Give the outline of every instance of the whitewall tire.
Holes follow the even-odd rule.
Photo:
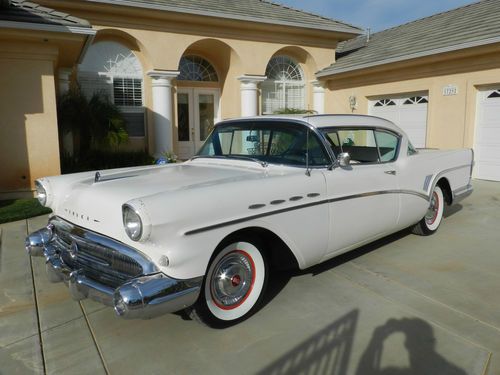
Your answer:
[[[262,300],[268,276],[268,270],[265,257],[257,245],[247,241],[235,241],[226,246],[216,254],[209,266],[202,288],[199,299],[190,311],[190,317],[212,326],[218,327],[229,325],[246,318],[254,311]]]
[[[419,223],[417,223],[413,229],[413,232],[420,235],[428,235],[432,234],[436,232],[441,222],[443,217],[444,207],[445,203],[444,196],[442,189],[438,186],[436,186],[433,191],[429,203],[429,207],[426,214]]]

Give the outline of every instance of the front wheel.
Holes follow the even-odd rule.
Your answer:
[[[413,229],[413,233],[420,235],[428,235],[432,234],[436,232],[442,220],[444,208],[444,196],[442,190],[439,186],[436,186],[433,191],[427,212],[425,216],[415,225]]]
[[[222,249],[211,262],[203,284],[199,299],[194,306],[190,308],[189,313],[191,318],[213,327],[229,326],[248,317],[259,305],[263,296],[268,276],[268,269],[266,260],[262,252],[255,244],[245,241],[235,241]]]

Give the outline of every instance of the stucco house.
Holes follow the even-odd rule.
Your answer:
[[[389,118],[403,127],[419,147],[474,147],[477,155],[476,177],[500,180],[500,0],[486,0],[370,35],[358,27],[263,0],[218,1],[213,0],[40,0],[36,3],[20,0],[2,0],[0,15],[0,106],[0,156],[3,172],[0,176],[0,198],[30,192],[36,177],[59,173],[59,152],[55,98],[67,89],[70,80],[77,79],[85,93],[104,91],[124,113],[131,149],[147,149],[152,155],[171,150],[182,158],[189,158],[203,141],[214,122],[223,118],[273,113],[284,108],[308,109],[320,113],[368,113]]]

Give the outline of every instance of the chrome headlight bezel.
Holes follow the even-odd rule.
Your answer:
[[[47,206],[47,201],[48,196],[47,191],[43,184],[38,180],[36,180],[35,183],[36,197],[42,206]]]
[[[131,240],[136,241],[140,241],[143,235],[144,225],[140,214],[131,206],[125,203],[122,207],[122,216],[124,229],[127,235]]]

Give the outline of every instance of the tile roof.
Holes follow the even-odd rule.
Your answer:
[[[303,11],[269,1],[265,0],[150,0],[86,0],[90,2],[105,3],[119,5],[140,7],[181,13],[185,13],[240,20],[273,24],[279,24],[312,29],[342,32],[354,34],[358,34],[362,33],[362,29],[344,22],[332,19],[319,15]]]
[[[30,1],[20,0],[10,0],[10,6],[4,6],[0,11],[0,21],[7,21],[25,23],[30,23],[47,25],[83,27],[90,28],[90,24],[85,20],[71,16],[63,12],[57,11],[37,4]],[[5,2],[1,4],[7,4]]]
[[[366,34],[339,44],[336,51],[337,58],[335,63],[317,73],[318,77],[341,73],[399,61],[487,44],[500,42],[500,0],[483,0],[465,6],[408,23],[372,34],[368,42]]]

